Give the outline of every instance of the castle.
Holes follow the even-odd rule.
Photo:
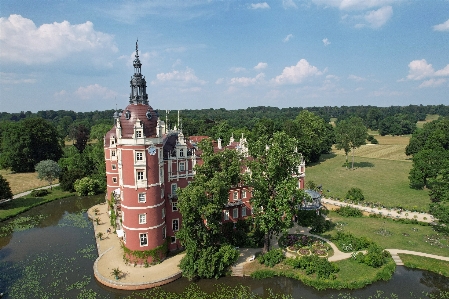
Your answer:
[[[114,113],[114,126],[105,136],[104,142],[107,182],[107,197],[113,195],[115,203],[111,212],[117,215],[117,234],[122,237],[125,248],[134,251],[148,251],[168,245],[168,250],[175,250],[181,246],[175,235],[182,224],[182,218],[177,206],[177,189],[186,187],[194,178],[195,173],[194,166],[201,162],[201,158],[197,151],[197,143],[208,136],[192,136],[186,139],[179,127],[170,130],[165,122],[160,119],[157,111],[149,105],[145,78],[142,74],[137,42],[134,62],[134,73],[130,82],[131,91],[128,106],[120,113]],[[229,202],[223,209],[223,222],[235,221],[251,216],[250,190],[242,185],[229,190]],[[214,143],[216,152],[225,148],[232,148],[247,156],[246,139],[242,136],[238,142],[233,137],[225,147],[220,139]],[[299,165],[301,171],[298,177],[298,187],[304,189],[304,180],[305,162]],[[159,258],[163,259],[166,255],[164,251]],[[153,258],[149,257],[147,262],[151,263]]]

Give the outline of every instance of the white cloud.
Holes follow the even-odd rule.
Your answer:
[[[215,83],[218,85],[223,83],[224,82],[224,78],[220,78],[218,79],[217,79]]]
[[[14,84],[33,84],[37,82],[37,80],[34,76],[17,74],[18,73],[10,73],[0,72],[0,84],[9,84],[7,85]]]
[[[331,44],[331,42],[326,38],[325,37],[322,41],[325,47],[326,46],[327,46]]]
[[[264,80],[265,75],[264,73],[260,73],[253,78],[247,77],[239,77],[231,78],[229,85],[237,85],[248,86],[253,85],[259,83]]]
[[[449,76],[449,64],[447,65],[446,66],[446,67],[442,69],[435,72],[435,76]]]
[[[271,7],[265,2],[261,3],[251,3],[249,6],[250,9],[268,9]]]
[[[6,18],[0,18],[0,37],[1,45],[0,60],[19,62],[27,64],[44,64],[60,60],[76,53],[101,53],[103,57],[107,53],[117,52],[113,36],[95,30],[92,22],[88,21],[82,24],[72,25],[66,20],[60,23],[44,24],[37,28],[32,20],[14,14]]]
[[[383,6],[397,2],[397,0],[312,0],[315,4],[338,8],[341,10],[364,10]]]
[[[146,52],[140,52],[139,50],[139,58],[141,62],[144,66],[148,66],[153,58],[158,57],[159,55],[156,51]],[[128,56],[123,55],[118,58],[120,59],[124,59],[126,62],[126,66],[128,67],[132,67],[133,65],[133,60],[134,62],[136,52],[134,51]]]
[[[231,71],[235,73],[245,72],[246,70],[246,68],[240,67],[231,67],[230,70]]]
[[[379,28],[383,26],[392,16],[393,14],[393,10],[391,6],[386,6],[382,7],[377,10],[370,11],[365,14],[364,18],[367,23],[373,28]]]
[[[433,76],[435,72],[431,64],[428,64],[426,60],[424,59],[420,59],[422,60],[415,60],[409,63],[409,74],[406,79],[413,80],[419,80],[424,79],[424,78]]]
[[[348,79],[353,80],[357,82],[367,81],[365,80],[367,79],[357,76],[351,74],[351,75],[348,76]]]
[[[419,85],[419,88],[434,87],[436,87],[448,81],[445,78],[433,79],[434,78],[427,80],[423,82]]]
[[[288,34],[283,40],[283,42],[287,42],[294,36],[292,34]]]
[[[263,62],[259,62],[254,68],[256,70],[260,70],[265,69],[268,65],[268,64]]]
[[[79,87],[75,92],[76,95],[83,100],[96,99],[111,99],[116,97],[118,93],[114,91],[102,86],[98,84],[92,84],[94,85],[89,85],[85,87]]]
[[[182,71],[175,70],[171,72],[167,73],[160,73],[156,75],[156,80],[151,82],[151,84],[163,83],[168,82],[174,82],[191,83],[205,85],[206,81],[200,79],[195,75],[194,70],[187,67],[185,71],[180,70]]]
[[[448,20],[441,24],[440,24],[433,26],[433,30],[436,31],[449,31],[449,18]]]
[[[271,80],[277,84],[296,84],[301,83],[305,79],[309,77],[322,75],[324,73],[316,67],[309,64],[307,60],[301,59],[295,66],[285,67],[281,75],[280,75]]]
[[[282,2],[284,9],[291,8],[297,8],[297,7],[296,3],[292,0],[283,0]]]

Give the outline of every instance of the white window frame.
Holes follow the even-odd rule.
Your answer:
[[[171,236],[171,244],[172,244],[176,243],[176,239],[177,241],[176,236]]]
[[[238,209],[239,211],[238,207],[236,208],[234,208],[233,211],[233,218],[235,219],[239,218],[239,216]]]
[[[172,183],[171,186],[171,194],[176,195],[177,185],[176,183]]]
[[[112,177],[112,179],[113,183],[117,183],[117,177]]]
[[[148,246],[148,237],[147,233],[139,233],[140,246],[142,247],[144,246]],[[143,242],[144,241],[146,242]]]
[[[223,210],[223,214],[224,220],[229,220],[229,210]]]
[[[137,180],[139,181],[144,180],[144,173],[143,169],[141,172],[140,170],[136,172]]]
[[[184,157],[184,150],[182,149],[179,150],[179,155],[180,157]]]
[[[233,191],[233,198],[234,200],[238,200],[238,191]]]
[[[247,198],[247,194],[246,190],[242,190],[242,198]]]
[[[167,236],[166,233],[166,227],[165,225],[162,229],[162,232],[163,240],[165,240]]]
[[[136,161],[143,161],[143,152],[139,151],[134,153],[136,154],[135,155]]]
[[[116,164],[112,164],[111,166],[112,170],[116,170],[117,168]]]
[[[165,206],[164,208],[163,206],[162,211],[162,218],[163,220],[166,216]]]
[[[174,232],[179,230],[179,218],[175,219],[173,219],[172,222],[172,231],[174,231]],[[176,226],[175,224],[176,222]]]
[[[180,171],[184,172],[185,170],[185,162],[180,162],[179,165],[179,171]]]
[[[164,189],[161,189],[161,198],[164,198]]]
[[[172,211],[178,211],[178,207],[177,206],[178,202],[177,201],[175,202],[176,201],[172,202]]]
[[[241,215],[242,217],[246,217],[248,215],[246,213],[247,209],[245,205],[243,205],[241,209]]]
[[[146,224],[146,214],[139,214],[139,224]]]
[[[142,136],[142,130],[136,130],[136,138],[141,138]]]
[[[146,193],[139,193],[138,196],[138,202],[141,203],[145,203],[146,201]]]
[[[111,156],[114,157],[116,156],[116,151],[114,150],[111,151]]]

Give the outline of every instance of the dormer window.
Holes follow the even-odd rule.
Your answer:
[[[184,150],[182,149],[179,150],[179,155],[180,157],[184,157]]]
[[[151,111],[149,109],[146,113],[146,116],[149,121],[152,117]]]
[[[136,130],[136,138],[141,138],[142,136],[142,131],[140,130]]]
[[[125,113],[125,117],[128,121],[131,117],[131,112],[128,110],[127,109]]]

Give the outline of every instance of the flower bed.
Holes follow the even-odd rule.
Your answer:
[[[302,248],[297,251],[297,252],[300,256],[304,256],[312,254],[311,253],[311,251],[307,248]]]

